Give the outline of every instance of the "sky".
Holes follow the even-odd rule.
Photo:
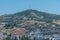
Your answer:
[[[32,9],[41,11],[50,13],[55,14],[56,14],[60,15],[60,0],[0,0],[0,15],[7,14],[13,14],[17,12],[23,11],[28,9]]]

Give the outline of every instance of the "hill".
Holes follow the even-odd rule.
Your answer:
[[[50,14],[45,12],[41,12],[36,10],[29,9],[31,10],[27,10],[13,14],[9,15],[4,15],[0,16],[0,22],[8,22],[14,20],[14,21],[17,20],[18,20],[18,21],[23,19],[24,18],[29,18],[27,19],[32,18],[44,18],[46,20],[50,20],[57,19],[55,20],[60,19],[60,15]]]
[[[54,33],[59,33],[60,29],[60,15],[51,14],[46,12],[43,12],[35,10],[30,9],[28,10],[27,10],[13,14],[5,15],[0,16],[0,23],[4,23],[3,24],[4,28],[2,28],[2,30],[6,30],[6,29],[11,31],[11,28],[13,31],[14,27],[16,29],[17,28],[21,28],[25,30],[28,30],[30,33],[30,31],[34,31],[38,29],[40,29],[40,31],[44,34],[54,34],[52,33],[56,34]],[[57,21],[56,22],[56,20],[57,20]],[[1,25],[2,24],[0,24],[0,25]],[[9,32],[9,31],[8,30],[8,32]]]
[[[47,26],[48,23],[52,23],[53,20],[60,20],[60,15],[57,15],[48,13],[35,10],[30,9],[28,10],[27,10],[13,14],[8,15],[4,15],[0,16],[0,22],[1,22],[5,23],[3,22],[7,23],[9,23],[5,25],[5,28],[11,28],[16,27],[20,27],[28,29],[35,29],[40,27],[40,22],[44,23],[44,26],[46,24]],[[37,26],[38,26],[38,27],[37,28]]]

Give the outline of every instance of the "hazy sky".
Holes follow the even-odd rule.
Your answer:
[[[10,14],[14,13],[25,10],[30,8],[33,9],[41,11],[46,12],[57,14],[60,14],[60,0],[0,0],[0,15],[5,14]]]

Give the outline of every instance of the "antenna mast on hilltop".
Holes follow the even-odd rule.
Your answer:
[[[29,1],[28,5],[28,9],[31,9],[31,1]]]

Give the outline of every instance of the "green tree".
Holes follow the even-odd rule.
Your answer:
[[[3,38],[3,40],[6,40],[6,38]]]
[[[30,40],[30,38],[24,36],[20,39],[23,40]]]
[[[11,40],[11,37],[9,36],[5,39],[7,40]]]
[[[15,37],[15,40],[17,40],[17,37]]]

